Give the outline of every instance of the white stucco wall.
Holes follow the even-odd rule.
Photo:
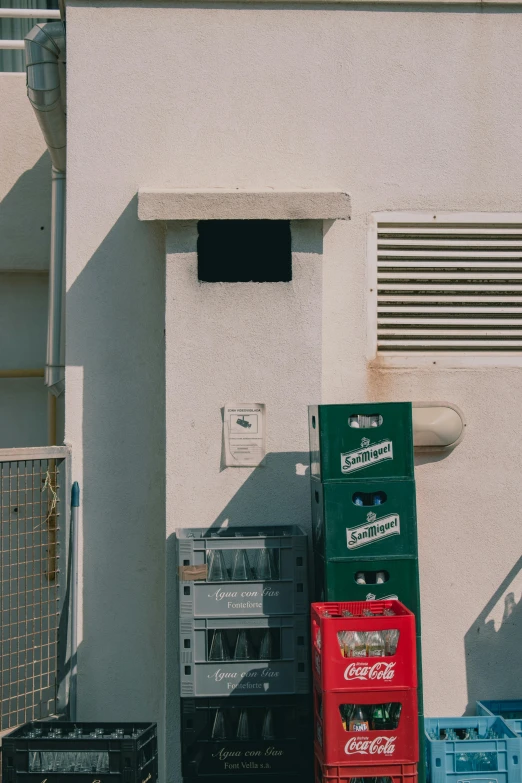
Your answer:
[[[45,363],[47,292],[51,203],[51,166],[42,134],[26,94],[25,73],[0,73],[0,98],[2,102],[0,119],[0,369],[6,370],[43,368]],[[0,379],[0,447],[42,446],[48,443],[47,414],[47,392],[42,378],[28,379]]]
[[[366,286],[368,225],[371,213],[386,210],[518,211],[520,206],[522,100],[518,77],[522,16],[516,8],[503,11],[342,7],[204,7],[76,2],[68,3],[68,217],[67,250],[68,383],[66,440],[72,444],[75,475],[83,484],[83,636],[79,656],[81,717],[161,717],[164,688],[164,553],[167,557],[168,782],[178,777],[173,533],[177,526],[206,525],[221,520],[298,522],[309,527],[308,485],[295,466],[307,460],[306,403],[383,399],[450,400],[464,409],[468,424],[465,440],[451,455],[417,460],[419,547],[423,609],[425,709],[427,715],[462,714],[479,697],[507,697],[521,672],[516,635],[520,633],[520,604],[508,622],[502,623],[504,593],[513,590],[519,603],[520,523],[516,510],[522,503],[519,401],[522,381],[519,369],[377,371],[366,362]],[[295,256],[293,283],[268,286],[198,284],[195,275],[194,224],[168,225],[166,258],[164,226],[137,222],[137,187],[321,189],[348,191],[352,198],[352,221],[325,224],[322,258],[312,250],[318,233],[310,223]],[[232,398],[267,402],[270,459],[263,469],[221,469],[221,406]]]

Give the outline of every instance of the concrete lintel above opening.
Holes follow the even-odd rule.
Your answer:
[[[340,191],[325,191],[303,190],[292,191],[260,190],[255,191],[224,189],[151,189],[145,188],[138,191],[138,216],[140,220],[148,221],[155,220],[167,221],[172,220],[225,220],[230,219],[317,220],[349,219],[351,211],[350,198],[348,194]]]

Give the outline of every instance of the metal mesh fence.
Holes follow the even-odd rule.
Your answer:
[[[64,602],[66,572],[66,554],[62,492],[66,461],[52,458],[0,462],[0,602],[1,610],[0,643],[1,730],[54,714],[58,711],[60,620]]]

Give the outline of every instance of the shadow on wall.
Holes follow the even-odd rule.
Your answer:
[[[10,268],[47,269],[49,265],[51,205],[51,164],[47,151],[38,160],[33,167],[24,172],[0,202],[0,259],[5,259],[4,264],[8,261]]]
[[[78,698],[80,720],[162,720],[164,641],[165,447],[164,249],[162,231],[137,221],[137,197],[133,197],[77,275],[75,265],[81,265],[81,245],[69,260],[69,276],[73,278],[66,299],[69,406],[67,432],[73,448],[74,478],[82,482],[82,641],[78,656]]]
[[[468,699],[466,714],[474,714],[476,700],[515,699],[522,699],[522,658],[520,651],[522,636],[522,555],[500,585],[466,634],[465,641]]]
[[[208,529],[216,530],[226,527],[298,524],[306,531],[310,530],[311,519],[310,502],[309,452],[280,452],[267,454],[262,465],[256,468]],[[180,713],[179,652],[177,554],[176,537],[174,532],[167,540],[167,618],[176,618],[175,622],[167,622],[166,692],[167,696],[166,726],[180,726]],[[179,738],[173,731],[167,735],[167,783],[176,783],[180,778],[180,751]],[[279,509],[291,505],[294,511],[293,521],[281,517]],[[311,550],[309,550],[309,562],[311,562]]]

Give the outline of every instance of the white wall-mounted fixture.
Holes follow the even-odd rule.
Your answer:
[[[446,402],[412,402],[412,408],[414,449],[418,452],[437,452],[451,449],[458,445],[463,438],[466,425],[463,412],[456,405]]]

